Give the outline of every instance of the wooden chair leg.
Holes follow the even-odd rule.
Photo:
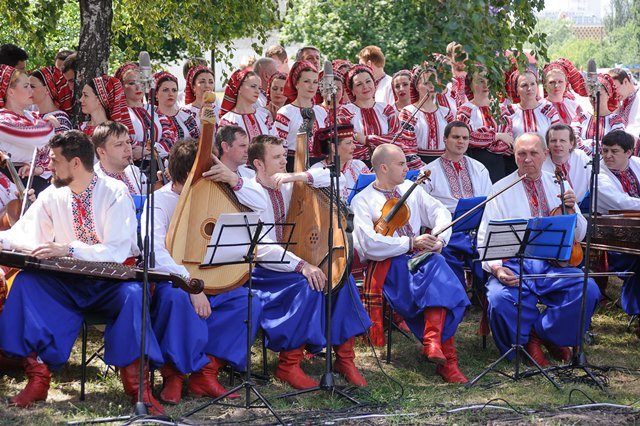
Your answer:
[[[82,324],[81,349],[81,374],[80,397],[80,401],[85,401],[85,388],[86,376],[87,362],[86,358],[87,344],[87,325],[84,320]]]

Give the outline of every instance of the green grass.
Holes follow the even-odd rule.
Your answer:
[[[394,333],[392,364],[383,363],[385,348],[376,349],[384,372],[403,385],[402,399],[400,387],[381,372],[370,348],[362,342],[358,342],[356,362],[369,382],[369,387],[363,390],[346,389],[350,394],[365,403],[364,407],[353,408],[342,400],[323,392],[276,400],[274,396],[292,389],[274,380],[259,384],[259,388],[270,400],[276,410],[293,423],[319,423],[321,419],[333,419],[366,414],[383,414],[392,416],[359,420],[372,424],[452,424],[485,423],[500,424],[514,421],[519,424],[603,424],[640,422],[640,417],[636,411],[640,400],[640,375],[630,371],[612,371],[605,374],[609,385],[607,394],[585,384],[563,383],[560,392],[540,376],[513,382],[491,373],[472,389],[444,383],[435,373],[435,368],[421,357],[418,341]],[[79,401],[80,383],[80,345],[78,340],[66,367],[54,374],[48,400],[28,410],[8,407],[6,397],[17,393],[26,383],[22,372],[11,372],[0,378],[0,392],[5,398],[0,404],[0,424],[46,425],[93,418],[131,414],[132,409],[114,372],[102,377],[103,363],[95,362],[89,367],[86,402]],[[615,365],[631,370],[640,370],[639,339],[626,330],[628,317],[617,308],[609,307],[598,311],[593,320],[593,330],[596,335],[595,343],[587,347],[588,360],[595,365]],[[460,327],[456,339],[461,369],[471,379],[499,356],[490,336],[487,342],[487,349],[483,351],[480,337],[476,335],[480,312],[476,307],[470,310]],[[265,411],[211,406],[191,417],[190,421],[200,424],[224,422],[268,423],[274,421]],[[562,411],[559,407],[590,402],[575,388],[597,401],[633,406],[634,410],[607,409]],[[451,414],[446,411],[465,405],[482,404],[497,398],[505,400],[520,412],[490,409],[467,411]],[[168,414],[176,418],[207,401],[186,396],[180,406],[166,406]],[[306,372],[317,379],[324,370],[324,358],[316,357],[303,363]],[[90,333],[90,349],[96,349],[102,342],[102,335],[95,330]],[[260,345],[257,341],[254,351],[255,372],[261,373]],[[269,372],[273,372],[277,360],[276,354],[268,352]],[[513,364],[502,363],[501,370],[513,372]],[[229,386],[227,373],[221,375],[221,383]],[[156,373],[156,390],[162,381]],[[507,406],[504,401],[496,400],[493,404]],[[337,378],[338,385],[345,385],[343,378]],[[339,424],[353,424],[357,421],[341,422]]]

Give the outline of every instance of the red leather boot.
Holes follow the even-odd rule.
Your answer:
[[[525,345],[525,349],[538,364],[543,368],[549,367],[550,363],[546,358],[542,350],[542,341],[537,335],[534,329],[532,329],[529,339],[528,343]]]
[[[445,382],[452,383],[459,383],[464,384],[468,382],[468,380],[460,370],[458,365],[457,354],[454,343],[454,338],[452,337],[444,342],[442,346],[443,353],[445,354],[447,360],[446,364],[436,366],[436,373],[442,377]]]
[[[424,312],[424,318],[425,324],[424,328],[422,353],[426,356],[429,361],[438,364],[445,364],[447,360],[442,351],[442,331],[446,315],[446,308],[437,307],[435,308],[427,308]]]
[[[565,362],[569,361],[571,359],[572,353],[571,349],[568,347],[561,347],[554,344],[550,342],[544,341],[543,340],[543,344],[549,353],[554,359]]]
[[[226,363],[226,362],[210,355],[206,357],[211,361],[199,371],[190,375],[188,387],[190,393],[196,396],[204,396],[214,398],[224,395],[228,391],[218,382],[218,375],[219,371]],[[232,399],[241,398],[239,394],[235,392],[227,396],[227,398]]]
[[[358,370],[354,362],[355,356],[354,348],[355,342],[355,335],[340,345],[333,347],[336,355],[336,359],[334,363],[333,368],[336,373],[342,374],[349,383],[355,386],[363,387],[367,387],[367,382]]]
[[[9,399],[10,404],[18,407],[25,408],[37,401],[44,401],[47,397],[50,384],[51,376],[50,372],[46,364],[41,361],[34,355],[31,355],[22,359],[22,363],[28,382],[24,389],[17,395]]]
[[[131,398],[131,403],[136,404],[138,400],[139,382],[139,374],[140,360],[138,359],[131,364],[119,370],[121,379],[125,393]],[[164,415],[165,411],[163,407],[155,398],[152,394],[149,382],[148,366],[145,366],[144,372],[143,395],[143,402],[148,406],[149,414],[156,415]]]
[[[304,347],[299,348],[287,351],[281,351],[279,355],[279,360],[277,368],[274,374],[275,377],[296,389],[306,389],[318,386],[320,384],[304,373],[300,366],[300,363],[304,355]]]
[[[174,366],[167,363],[159,370],[163,378],[163,387],[160,395],[160,399],[162,402],[174,405],[178,404],[181,400],[182,394],[182,387],[186,376],[179,372]]]

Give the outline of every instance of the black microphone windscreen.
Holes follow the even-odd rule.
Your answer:
[[[141,51],[139,55],[139,64],[140,68],[151,68],[150,58],[149,53],[145,51]]]
[[[597,68],[596,63],[594,59],[590,59],[587,65],[588,73],[597,73]]]

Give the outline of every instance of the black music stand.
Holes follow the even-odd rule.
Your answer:
[[[283,243],[262,241],[264,237],[276,226],[290,227],[292,231],[296,224],[289,224],[265,223],[258,219],[257,223],[250,223],[247,214],[240,213],[244,218],[244,224],[229,224],[221,223],[222,216],[216,225],[220,227],[220,231],[214,243],[206,246],[212,250],[208,260],[199,266],[203,268],[211,268],[221,265],[246,264],[249,272],[247,302],[247,316],[246,367],[244,380],[238,385],[225,393],[186,413],[183,417],[188,417],[214,404],[248,409],[255,408],[267,408],[280,424],[285,424],[265,397],[258,389],[252,377],[251,366],[252,328],[252,274],[255,262],[255,252],[259,246],[270,245],[282,245],[285,249],[280,261],[260,261],[259,264],[280,264],[289,263],[283,259],[287,248],[294,243],[290,242],[292,233],[290,231],[288,241]],[[218,250],[222,250],[226,247],[243,247],[248,247],[246,254],[242,256],[242,260],[218,262],[214,260]],[[248,234],[249,242],[231,243],[226,243],[221,240],[226,229],[244,228]],[[245,399],[244,404],[234,404],[219,402],[224,398],[240,389],[245,389]],[[263,405],[255,405],[251,398],[252,391],[260,401]],[[266,226],[266,232],[262,231]]]
[[[520,342],[521,330],[522,294],[524,259],[559,260],[566,260],[566,248],[570,250],[572,241],[574,237],[575,217],[566,229],[562,229],[564,224],[559,224],[557,219],[563,216],[544,218],[534,218],[530,221],[523,220],[496,222],[489,223],[488,236],[484,254],[482,260],[496,260],[514,257],[518,259],[519,267],[519,272],[516,326],[516,340],[507,351],[464,387],[472,388],[479,380],[490,372],[494,371],[514,381],[531,376],[520,372],[520,358],[523,354],[546,379],[558,389],[561,388],[526,350]],[[496,369],[497,365],[509,356],[513,352],[515,352],[514,372],[512,375]],[[546,222],[537,223],[536,219],[546,219]]]

